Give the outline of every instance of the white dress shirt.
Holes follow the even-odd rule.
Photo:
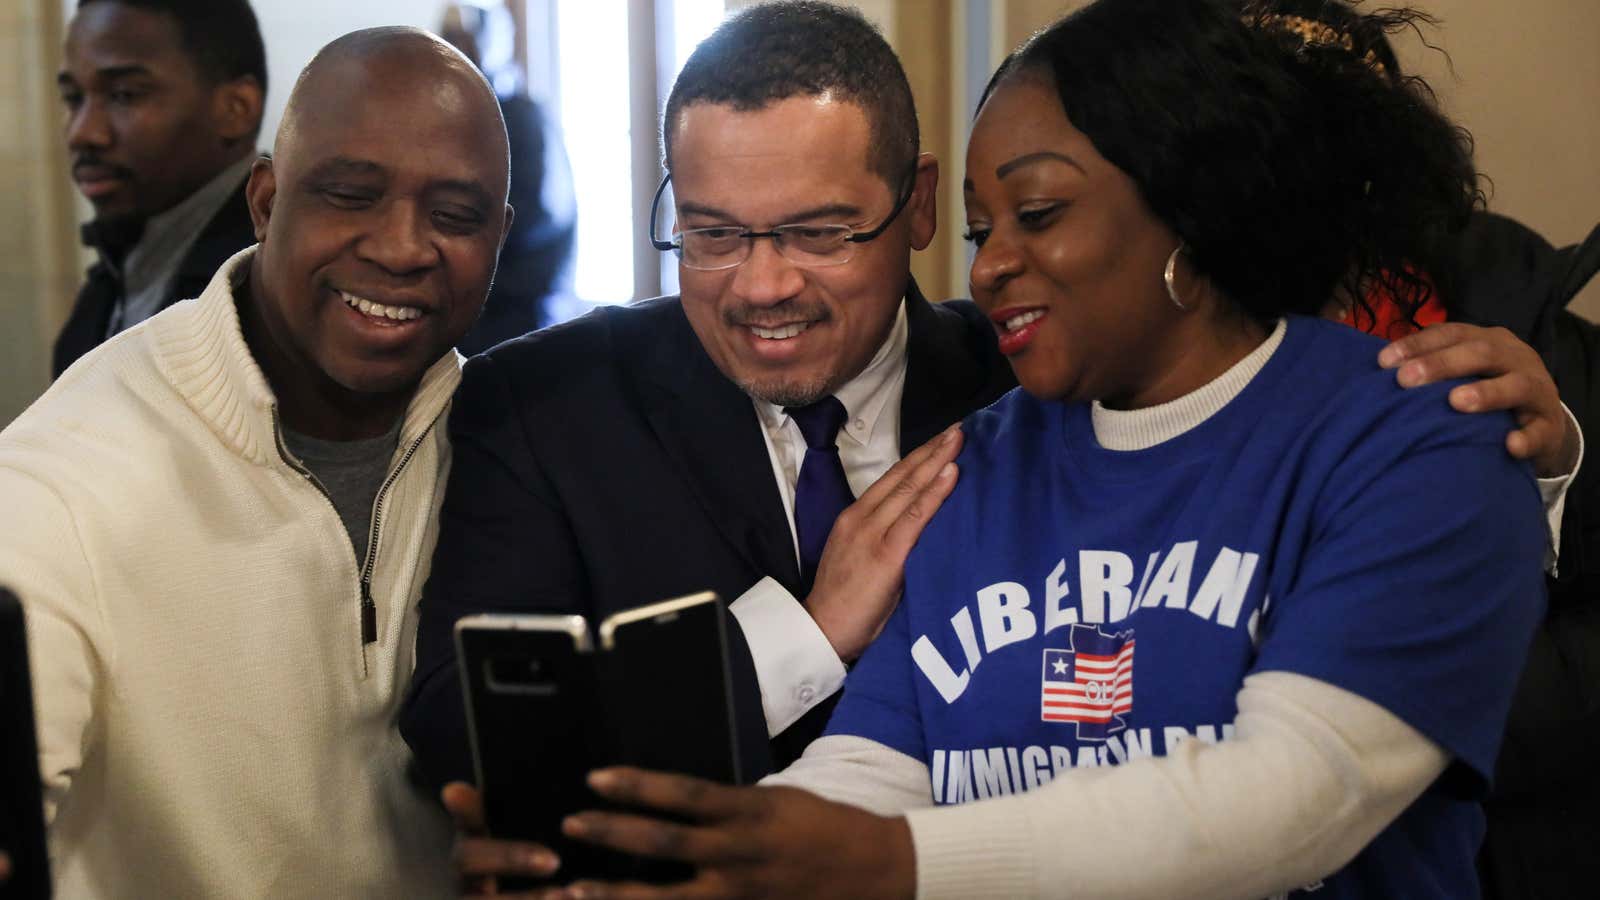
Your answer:
[[[1571,470],[1565,475],[1537,479],[1539,490],[1545,506],[1550,533],[1550,539],[1545,568],[1551,576],[1559,575],[1558,564],[1561,535],[1561,525],[1567,491],[1581,467],[1584,454],[1584,435],[1575,416],[1563,401],[1561,405],[1570,427],[1578,436],[1577,449]]]
[[[769,735],[777,735],[842,686],[847,670],[801,602],[770,576],[762,579],[730,605],[750,648],[758,678]],[[857,498],[900,459],[900,410],[906,370],[907,322],[903,300],[887,337],[863,371],[834,393],[849,414],[836,442],[848,482]],[[753,398],[798,559],[798,543],[794,528],[795,484],[807,448],[802,433],[782,407]]]

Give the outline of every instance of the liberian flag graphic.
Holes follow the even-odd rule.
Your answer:
[[[1078,740],[1098,741],[1127,728],[1123,715],[1131,713],[1133,701],[1133,658],[1135,642],[1132,629],[1107,636],[1094,625],[1073,624],[1068,649],[1044,649],[1040,712],[1043,721],[1077,723]]]

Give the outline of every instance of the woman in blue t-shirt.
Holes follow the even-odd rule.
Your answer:
[[[868,896],[1249,897],[1462,897],[1476,894],[1472,860],[1483,829],[1479,808],[1524,651],[1539,616],[1544,526],[1534,477],[1503,451],[1507,417],[1452,414],[1445,384],[1405,391],[1375,363],[1380,341],[1314,317],[1336,296],[1361,298],[1378,286],[1406,311],[1427,301],[1429,264],[1479,200],[1468,140],[1435,109],[1425,85],[1387,80],[1338,32],[1258,2],[1099,0],[1037,35],[1005,61],[988,86],[970,140],[965,188],[974,298],[994,322],[1022,388],[966,422],[960,481],[908,559],[903,602],[851,675],[827,736],[774,782],[811,790],[740,791],[612,772],[595,783],[608,796],[689,814],[713,827],[665,828],[623,815],[574,820],[570,835],[707,864],[695,891]],[[593,886],[579,896],[667,896],[642,887]],[[1389,11],[1366,22],[1403,28],[1414,15]]]

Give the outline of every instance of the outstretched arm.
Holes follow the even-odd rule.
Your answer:
[[[932,807],[923,763],[862,738],[824,737],[796,766],[753,789],[726,788],[680,777],[621,770],[599,773],[592,783],[609,800],[686,816],[692,824],[667,823],[629,814],[587,813],[567,820],[567,834],[638,854],[689,860],[697,865],[698,877],[686,885],[663,887],[585,883],[545,896],[647,900],[683,896],[768,896],[971,897],[1219,898],[1263,896],[1310,883],[1342,866],[1435,780],[1449,762],[1442,750],[1380,706],[1331,685],[1289,673],[1264,673],[1250,677],[1240,693],[1236,738],[1217,745],[1187,740],[1170,755],[1115,767],[1072,770],[1037,791],[957,806]],[[873,877],[860,876],[857,841],[880,840]],[[793,790],[790,785],[817,791],[833,803]]]

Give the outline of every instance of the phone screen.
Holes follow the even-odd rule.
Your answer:
[[[577,616],[476,616],[459,621],[456,636],[478,777],[490,833],[497,837],[536,841],[552,848],[563,860],[556,882],[594,876],[656,882],[681,881],[693,873],[682,865],[635,859],[563,838],[559,822],[573,812],[610,806],[586,786],[587,773],[605,765],[625,764],[737,784],[738,774],[722,605],[711,593],[633,609],[602,622],[600,650],[593,649],[585,620]]]

